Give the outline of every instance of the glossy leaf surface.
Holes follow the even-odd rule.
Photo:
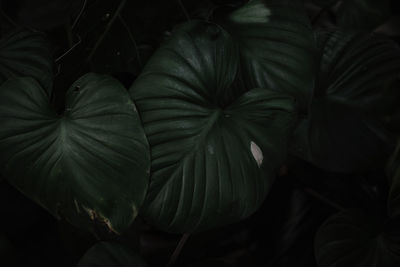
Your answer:
[[[130,89],[131,94],[138,106],[144,125],[145,132],[150,144],[152,161],[151,180],[144,211],[148,220],[159,228],[173,232],[200,231],[240,220],[254,212],[264,199],[275,177],[275,170],[280,167],[285,157],[287,138],[294,122],[295,108],[292,98],[266,89],[244,88],[239,70],[239,51],[227,32],[213,24],[194,22],[181,26],[150,60],[142,73]]]
[[[229,33],[240,48],[241,68],[244,74],[244,82],[249,89],[255,87],[272,89],[287,93],[296,98],[302,109],[306,110],[311,100],[314,83],[314,39],[309,20],[304,11],[302,3],[295,0],[251,0],[244,6],[236,10],[221,24]]]
[[[54,215],[63,217],[80,227],[88,227],[88,220],[95,220],[111,231],[118,232],[124,231],[134,219],[144,198],[148,183],[149,157],[148,145],[135,107],[126,89],[115,80],[106,76],[87,74],[73,84],[66,95],[66,108],[64,114],[58,115],[50,105],[48,97],[40,85],[31,78],[12,79],[4,83],[0,90],[0,166],[9,182],[29,197],[39,203]]]
[[[27,76],[36,79],[45,90],[50,93],[52,85],[53,73],[53,61],[52,54],[43,34],[37,32],[26,30],[20,30],[3,37],[0,41],[0,84],[12,77],[23,77]]]

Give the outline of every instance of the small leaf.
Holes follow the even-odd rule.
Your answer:
[[[101,242],[96,244],[86,252],[86,253],[78,263],[77,267],[140,267],[146,267],[147,265],[137,252],[127,247],[115,242]]]
[[[245,85],[249,88],[268,88],[287,93],[296,98],[302,109],[306,110],[311,100],[314,81],[314,39],[311,26],[302,4],[296,0],[251,0],[242,7],[234,11],[226,20],[220,23],[226,29],[240,48],[241,68]]]
[[[395,267],[400,265],[400,229],[398,228],[399,218],[385,221],[379,214],[369,213],[353,210],[349,210],[337,214],[331,217],[322,225],[317,233],[315,241],[315,253],[317,261],[319,267]]]
[[[53,71],[53,59],[52,54],[43,34],[34,31],[24,30],[19,30],[2,38],[0,41],[0,84],[12,77],[22,77],[27,76],[36,79],[49,95],[52,89]]]
[[[345,172],[351,172],[369,170],[382,167],[393,149],[395,140],[392,134],[385,129],[382,117],[386,110],[391,110],[398,105],[399,99],[394,99],[385,91],[397,90],[397,81],[400,70],[400,49],[396,44],[389,40],[370,35],[358,34],[351,34],[340,32],[331,32],[329,33],[319,33],[320,61],[320,68],[314,97],[308,117],[301,121],[296,131],[293,151],[294,153],[320,167],[330,171]]]
[[[7,180],[26,195],[40,204],[54,215],[63,217],[79,227],[88,228],[88,219],[98,221],[111,231],[121,232],[127,229],[136,216],[147,189],[149,165],[148,146],[135,106],[125,88],[112,78],[89,73],[74,83],[66,94],[66,108],[64,113],[59,117],[49,104],[49,99],[38,83],[31,78],[12,79],[4,83],[0,90],[0,166]]]
[[[143,211],[148,220],[159,228],[172,232],[186,232],[199,231],[238,221],[252,214],[262,203],[274,180],[276,171],[285,159],[287,138],[291,131],[295,116],[295,106],[291,97],[266,89],[255,89],[243,87],[239,71],[239,52],[229,34],[214,24],[194,22],[181,26],[150,60],[142,73],[130,89],[131,94],[138,106],[151,149],[152,161],[152,173],[150,186]]]

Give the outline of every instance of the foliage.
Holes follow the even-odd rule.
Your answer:
[[[0,208],[2,214],[0,240],[1,266],[246,266],[297,267],[398,266],[400,261],[399,219],[400,181],[399,139],[400,129],[400,93],[399,88],[400,52],[395,15],[399,12],[395,1],[348,0],[207,0],[143,1],[67,0],[15,1],[7,0],[0,3]],[[34,242],[40,239],[46,240],[35,246]]]

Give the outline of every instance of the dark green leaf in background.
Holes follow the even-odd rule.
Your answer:
[[[88,74],[74,83],[66,94],[66,108],[64,114],[58,116],[49,103],[49,99],[38,83],[31,78],[22,78],[9,80],[0,87],[0,166],[8,181],[29,197],[39,203],[56,216],[61,216],[80,227],[88,228],[88,219],[97,221],[110,230],[116,232],[123,232],[133,221],[144,198],[148,183],[149,161],[148,145],[135,107],[124,87],[115,80],[106,76]]]
[[[294,121],[295,109],[292,98],[263,88],[250,90],[242,85],[239,73],[239,51],[227,32],[214,24],[193,22],[180,27],[150,60],[142,73],[130,89],[131,94],[138,106],[151,149],[152,165],[150,186],[144,210],[145,215],[151,223],[162,229],[173,232],[199,231],[237,221],[246,217],[256,211],[268,192],[275,176],[275,172],[281,165],[285,157],[287,138]]]
[[[28,30],[19,30],[3,37],[0,41],[0,84],[9,78],[27,76],[36,79],[49,95],[52,89],[53,69],[53,59],[51,50],[42,33]]]
[[[77,267],[146,267],[147,265],[137,252],[130,248],[126,246],[120,244],[116,242],[101,242],[96,244],[90,249],[86,253],[83,257],[78,263]]]
[[[385,221],[383,217],[372,212],[363,212],[355,210],[349,210],[337,214],[329,218],[320,228],[316,236],[315,245],[315,251],[317,262],[319,267],[395,267],[400,266],[400,239],[399,218]]]
[[[244,75],[244,82],[248,89],[257,87],[272,89],[287,93],[295,97],[303,110],[307,110],[312,96],[312,90],[314,86],[314,39],[309,20],[301,3],[297,1],[277,0],[251,0],[244,6],[234,11],[221,25],[231,34],[233,41],[239,45],[241,58],[241,70]]]
[[[344,30],[372,30],[388,19],[391,13],[390,8],[390,0],[345,0],[347,1],[342,1],[338,8],[337,13],[337,22],[338,26]]]
[[[394,147],[395,139],[384,127],[383,114],[398,106],[399,98],[393,98],[390,91],[397,90],[397,82],[400,71],[400,49],[394,42],[371,35],[357,34],[350,34],[339,32],[331,32],[329,33],[319,33],[320,65],[314,99],[312,103],[309,116],[302,121],[296,131],[295,148],[295,153],[308,160],[319,167],[332,171],[349,172],[369,170],[383,166]]]

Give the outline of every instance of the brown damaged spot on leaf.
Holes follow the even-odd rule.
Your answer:
[[[84,209],[88,214],[91,220],[95,221],[95,220],[101,223],[106,225],[107,229],[111,232],[115,233],[116,234],[121,234],[115,230],[112,225],[109,219],[103,216],[102,214],[98,213],[94,210],[89,208],[83,207]]]

